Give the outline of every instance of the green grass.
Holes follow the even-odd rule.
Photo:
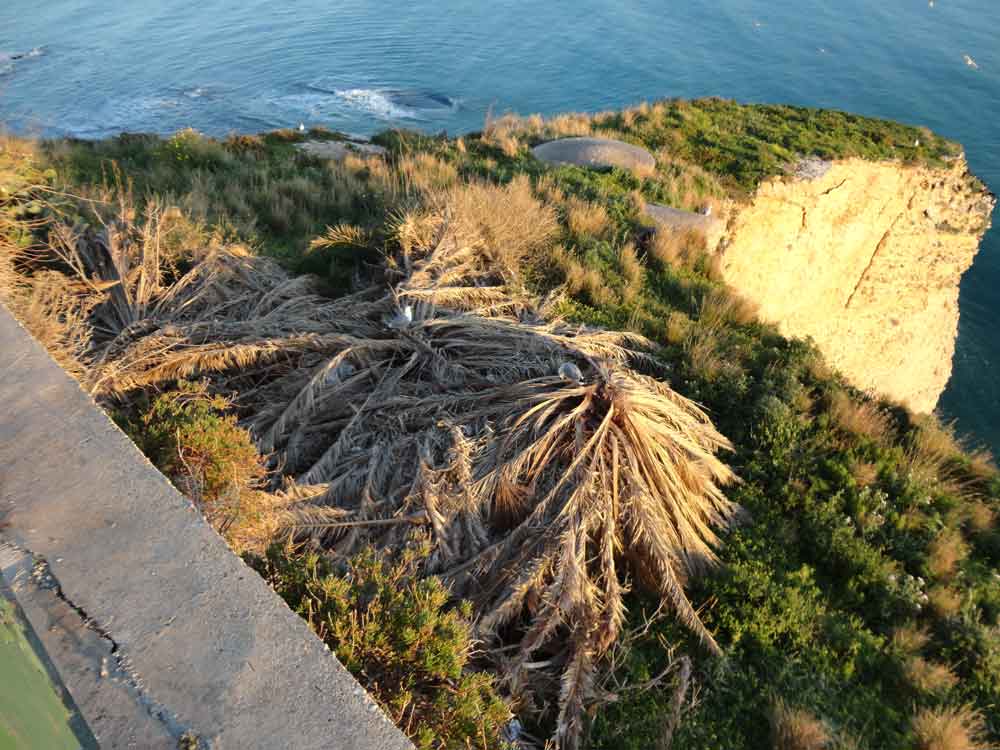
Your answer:
[[[676,157],[697,164],[735,188],[749,192],[766,178],[783,173],[787,165],[804,156],[814,156],[826,159],[857,157],[870,160],[894,160],[937,167],[961,151],[958,145],[919,127],[832,110],[783,105],[741,104],[730,100],[709,98],[690,101],[676,99],[663,102],[662,112],[655,109],[647,114],[638,113],[633,124],[625,126],[621,114],[598,126],[598,130],[620,130],[639,143],[653,149],[663,148]]]
[[[188,218],[209,228],[217,237],[258,247],[293,266],[302,261],[309,240],[328,226],[346,220],[361,224],[383,218],[384,206],[376,192],[365,189],[365,177],[302,154],[293,145],[305,136],[282,132],[258,136],[235,136],[225,141],[212,140],[188,130],[167,138],[151,135],[124,135],[104,141],[58,141],[46,143],[46,158],[59,174],[58,188],[101,198],[123,184],[132,190],[140,203],[154,195],[182,208]],[[325,131],[311,131],[309,138],[331,138],[337,135]]]

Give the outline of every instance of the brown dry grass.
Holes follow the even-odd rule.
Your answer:
[[[964,509],[965,515],[965,519],[970,529],[975,532],[983,532],[988,531],[994,527],[996,519],[996,511],[991,507],[982,501],[974,501],[967,504]]]
[[[568,250],[562,246],[558,246],[550,252],[548,260],[561,274],[567,291],[573,295],[585,295],[593,304],[602,305],[612,303],[617,300],[617,296],[613,289],[607,284],[604,276],[595,269],[584,265]]]
[[[427,193],[450,189],[458,183],[458,172],[455,166],[438,158],[431,154],[423,153],[405,156],[397,162],[396,172],[410,189],[422,193]]]
[[[822,750],[830,745],[832,738],[825,724],[808,711],[791,707],[784,700],[778,699],[772,702],[770,717],[772,750]]]
[[[857,460],[852,463],[851,468],[852,475],[857,485],[863,488],[873,485],[878,479],[879,470],[877,464],[865,461]]]
[[[692,321],[684,312],[674,310],[670,312],[667,317],[665,324],[665,338],[670,344],[679,345],[683,343],[687,338],[692,326]]]
[[[867,398],[862,400],[853,397],[847,391],[837,390],[830,396],[830,414],[836,424],[848,434],[869,439],[880,444],[887,445],[891,443],[895,435],[891,416],[875,402]]]
[[[390,232],[402,251],[398,257],[390,256],[387,261],[390,272],[409,278],[408,285],[426,292],[433,288],[437,304],[476,306],[490,293],[502,296],[499,285],[516,286],[526,265],[546,256],[561,228],[555,210],[536,198],[528,178],[522,175],[505,185],[481,182],[472,182],[427,195],[420,207],[405,213],[395,220]],[[467,291],[470,286],[480,287],[476,292]]]
[[[920,652],[926,645],[929,641],[930,636],[926,627],[913,624],[910,624],[898,627],[893,631],[891,642],[894,649],[904,655],[909,656]]]
[[[969,555],[969,547],[965,542],[960,531],[956,529],[945,528],[931,542],[928,548],[928,568],[931,575],[938,579],[947,579],[953,576],[959,563]]]
[[[979,498],[976,478],[963,469],[962,446],[955,434],[953,425],[942,423],[932,415],[912,416],[913,427],[906,439],[906,456],[911,480],[933,491],[951,494],[959,499],[969,501]]]
[[[565,204],[567,200],[565,193],[550,174],[543,174],[537,181],[535,186],[536,193],[547,203],[557,206],[561,206]]]
[[[688,329],[683,345],[687,358],[688,365],[694,373],[708,381],[716,379],[725,370],[726,363],[720,352],[720,341],[717,331],[713,328],[700,325],[692,325]]]
[[[916,690],[926,693],[943,693],[953,689],[958,685],[959,679],[949,666],[917,656],[911,656],[905,663],[904,670],[907,681]]]
[[[693,267],[701,257],[705,255],[707,246],[704,233],[694,229],[682,231],[657,231],[654,235],[650,247],[650,254],[664,265],[687,267]]]
[[[624,294],[625,301],[629,302],[636,298],[641,291],[645,278],[645,269],[634,244],[630,242],[619,248],[619,264],[625,281]]]
[[[604,206],[574,197],[569,198],[565,204],[566,219],[568,228],[573,235],[579,238],[590,236],[603,239],[608,233],[611,227],[610,219]]]
[[[702,324],[712,327],[719,327],[727,324],[740,325],[747,325],[757,319],[758,308],[754,303],[733,290],[723,287],[714,287],[702,297],[699,307],[699,320]]]
[[[969,450],[966,454],[969,460],[968,471],[979,481],[987,482],[997,477],[998,471],[994,458],[990,450],[986,448],[981,447]]]
[[[928,602],[934,614],[943,619],[954,617],[960,611],[962,602],[961,595],[953,589],[943,585],[937,585],[928,590]]]
[[[969,705],[954,707],[924,708],[912,719],[912,727],[917,743],[916,750],[987,750],[993,746],[986,740],[986,724],[981,713]]]

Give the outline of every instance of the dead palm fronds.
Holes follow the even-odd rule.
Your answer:
[[[593,698],[595,670],[623,627],[625,594],[633,578],[661,593],[684,624],[714,653],[719,649],[684,593],[685,581],[715,562],[716,534],[738,511],[719,488],[735,477],[714,455],[730,445],[698,407],[655,379],[632,370],[633,365],[656,366],[641,337],[541,320],[531,304],[510,291],[527,256],[553,237],[557,220],[532,196],[529,185],[517,183],[505,187],[479,186],[443,193],[397,223],[398,250],[386,268],[392,286],[375,286],[333,301],[313,295],[309,280],[288,278],[276,265],[233,247],[194,251],[182,263],[160,251],[156,214],[146,214],[146,227],[124,224],[86,233],[66,230],[56,247],[58,260],[85,291],[93,334],[87,354],[88,381],[95,392],[106,395],[202,375],[236,396],[246,423],[283,482],[280,514],[287,529],[344,555],[367,543],[398,548],[411,540],[415,527],[433,543],[424,567],[479,605],[479,631],[484,638],[506,641],[504,668],[513,692],[559,679],[558,742],[574,748],[581,738],[584,706]],[[527,216],[537,222],[529,232],[518,222]]]

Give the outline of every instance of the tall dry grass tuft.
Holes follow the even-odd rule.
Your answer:
[[[450,163],[444,161],[433,155],[422,152],[405,156],[398,161],[395,172],[406,186],[406,192],[429,193],[435,191],[447,190],[458,184],[458,169]]]
[[[535,196],[528,178],[522,174],[504,186],[473,182],[427,195],[422,207],[406,213],[396,221],[393,233],[402,251],[401,257],[390,260],[390,268],[407,278],[409,286],[426,290],[434,287],[439,290],[437,301],[441,304],[453,304],[442,296],[445,289],[510,283],[517,279],[529,259],[547,249],[558,235],[559,223],[554,209],[540,202]]]
[[[504,145],[523,140],[534,142],[559,138],[591,135],[593,131],[593,116],[583,113],[565,113],[546,119],[538,115],[523,117],[510,113],[497,118],[488,113],[483,130],[483,141],[502,150],[509,155]],[[514,148],[511,144],[506,148]]]
[[[619,251],[619,262],[622,274],[625,280],[624,295],[626,302],[633,300],[641,291],[645,277],[645,269],[634,244],[630,242],[622,246]]]
[[[904,668],[907,681],[915,689],[921,692],[936,694],[944,693],[955,688],[959,682],[959,678],[949,666],[917,656],[912,656],[905,663]]]
[[[926,659],[920,653],[931,639],[927,627],[910,624],[896,628],[893,632],[891,641],[892,649],[903,662],[903,674],[908,684],[918,691],[931,694],[948,692],[959,684],[959,678],[948,665]]]
[[[967,557],[970,551],[959,530],[947,528],[941,531],[931,542],[928,548],[928,558],[927,563],[930,574],[937,579],[947,579],[953,576],[959,563]]]
[[[870,462],[859,460],[855,460],[851,465],[851,473],[857,485],[862,488],[873,485],[878,480],[879,472],[879,468],[877,464]]]
[[[969,705],[954,707],[924,708],[911,720],[918,750],[988,750],[994,746],[987,741],[985,720],[981,713]]]
[[[962,602],[961,595],[952,588],[944,585],[936,585],[929,589],[927,593],[929,606],[934,614],[939,618],[946,619],[956,616],[961,609]]]
[[[964,509],[965,520],[969,528],[974,532],[984,532],[993,528],[996,520],[996,511],[984,502],[980,501],[974,501],[967,504]]]
[[[912,624],[902,626],[898,627],[893,631],[891,641],[892,647],[902,655],[909,656],[919,653],[926,646],[930,638],[929,633],[926,627],[919,626]]]
[[[891,443],[895,436],[891,416],[876,403],[868,399],[860,400],[853,398],[847,391],[837,390],[830,397],[830,414],[836,424],[847,433],[855,436],[867,438],[875,442],[886,445]]]
[[[31,233],[45,224],[45,220],[39,217],[31,218],[22,215],[19,204],[26,204],[34,197],[33,188],[43,179],[36,166],[38,149],[35,141],[12,137],[0,130],[0,296],[6,299],[15,298],[23,283],[16,269],[26,245],[31,244]]]
[[[687,359],[688,365],[695,374],[707,381],[712,381],[719,377],[726,367],[726,363],[720,351],[721,343],[716,329],[707,326],[697,325],[689,325],[682,344]]]
[[[754,303],[733,290],[723,287],[714,287],[702,297],[699,306],[699,314],[698,318],[701,323],[710,327],[719,327],[727,324],[740,325],[746,325],[756,320],[758,309]]]
[[[932,415],[912,417],[913,426],[906,439],[906,458],[911,480],[931,490],[951,494],[960,499],[968,501],[978,499],[980,495],[977,477],[969,475],[963,464],[961,443],[955,434],[953,425],[941,423]]]
[[[704,256],[707,250],[705,234],[694,228],[682,231],[673,231],[661,230],[654,233],[650,248],[651,255],[664,265],[692,268],[700,258]]]
[[[497,148],[508,157],[516,157],[521,149],[521,142],[520,137],[526,134],[525,122],[515,115],[508,114],[498,118],[493,118],[488,115],[483,131],[482,138],[483,143]]]
[[[567,226],[572,234],[578,238],[584,238],[590,236],[598,238],[602,238],[606,236],[611,227],[610,219],[604,206],[581,199],[574,196],[567,200],[565,206]]]
[[[51,356],[68,372],[80,380],[86,376],[85,357],[91,343],[91,328],[88,322],[88,317],[92,303],[85,289],[63,274],[56,271],[41,271],[29,277],[19,278],[16,284],[6,288],[6,293],[0,292],[0,296],[25,328],[49,351]]]
[[[772,702],[770,715],[772,750],[822,750],[830,745],[832,738],[825,724],[808,711],[791,707],[781,698]]]
[[[584,295],[595,305],[609,304],[617,301],[617,296],[613,289],[607,284],[604,276],[594,268],[586,266],[577,259],[569,250],[562,246],[557,246],[549,254],[548,260],[562,276],[567,291],[573,295]]]
[[[998,470],[993,456],[990,450],[983,447],[969,449],[966,453],[969,459],[968,472],[976,479],[983,482],[988,482],[994,479],[998,476]]]

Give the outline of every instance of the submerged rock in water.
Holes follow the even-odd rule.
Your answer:
[[[548,142],[536,146],[532,151],[536,158],[551,164],[570,164],[579,166],[601,168],[645,169],[652,170],[656,165],[655,159],[649,151],[637,146],[610,138],[573,137]]]

